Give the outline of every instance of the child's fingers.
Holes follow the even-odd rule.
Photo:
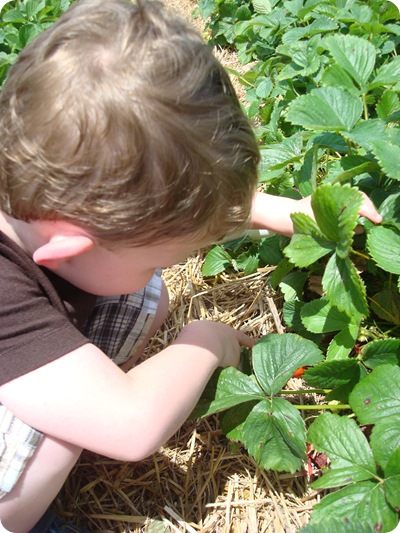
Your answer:
[[[382,220],[382,216],[379,214],[374,205],[368,196],[364,193],[362,193],[363,195],[363,202],[359,211],[359,215],[368,218],[371,222],[379,224]]]
[[[247,348],[252,348],[255,344],[256,340],[255,339],[250,337],[244,333],[240,331],[237,332],[238,336],[238,339],[241,346]]]

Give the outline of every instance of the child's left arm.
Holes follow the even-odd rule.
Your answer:
[[[314,218],[312,209],[310,196],[299,200],[271,195],[261,192],[257,192],[254,197],[251,214],[251,227],[255,229],[266,229],[272,232],[289,236],[293,235],[293,223],[290,217],[291,213],[302,212]],[[363,193],[364,197],[363,203],[359,211],[359,215],[367,218],[375,223],[380,223],[382,218],[367,195]]]

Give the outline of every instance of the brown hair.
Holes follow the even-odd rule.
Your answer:
[[[202,229],[219,236],[237,229],[246,223],[257,180],[258,149],[251,126],[242,111],[227,74],[207,46],[192,28],[155,1],[84,0],[74,4],[53,26],[41,34],[21,52],[0,95],[0,208],[12,217],[25,221],[63,219],[82,226],[102,243],[111,247],[119,243],[139,245],[192,234]]]

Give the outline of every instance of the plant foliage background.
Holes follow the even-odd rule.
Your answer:
[[[1,17],[0,32],[0,88],[5,80],[8,69],[15,61],[19,52],[36,36],[42,31],[51,25],[69,6],[71,2],[70,0],[26,0],[24,1],[8,2],[1,9],[0,13]]]
[[[249,237],[213,248],[208,254],[203,269],[204,276],[215,276],[229,267],[249,274],[266,265],[277,265],[269,283],[284,296],[283,316],[288,332],[282,335],[272,334],[259,340],[242,369],[221,369],[212,379],[193,415],[198,417],[222,411],[221,424],[228,438],[242,442],[261,467],[293,473],[305,467],[307,445],[329,457],[329,465],[311,486],[331,490],[314,509],[311,521],[302,532],[330,532],[393,531],[399,522],[400,496],[400,187],[400,59],[398,55],[400,36],[399,11],[392,2],[345,0],[252,0],[200,0],[199,11],[207,19],[213,45],[236,47],[241,62],[247,66],[244,74],[232,71],[246,88],[246,113],[255,122],[262,155],[259,183],[267,193],[298,198],[311,195],[315,221],[300,212],[292,215],[296,234],[290,239],[271,234],[257,241]],[[299,367],[304,367],[304,383],[324,398],[322,404],[311,407],[292,402],[285,385]],[[357,216],[362,200],[361,191],[369,195],[384,218],[378,227]]]

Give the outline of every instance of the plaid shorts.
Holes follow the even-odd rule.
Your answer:
[[[140,291],[131,294],[113,297],[98,297],[91,315],[82,332],[118,365],[125,363],[144,340],[148,333],[156,312],[160,297],[162,284],[161,279],[161,272],[157,271],[146,287]],[[29,460],[34,453],[43,436],[43,434],[28,425],[12,414],[7,408],[0,404],[0,499],[10,492],[14,487]]]

